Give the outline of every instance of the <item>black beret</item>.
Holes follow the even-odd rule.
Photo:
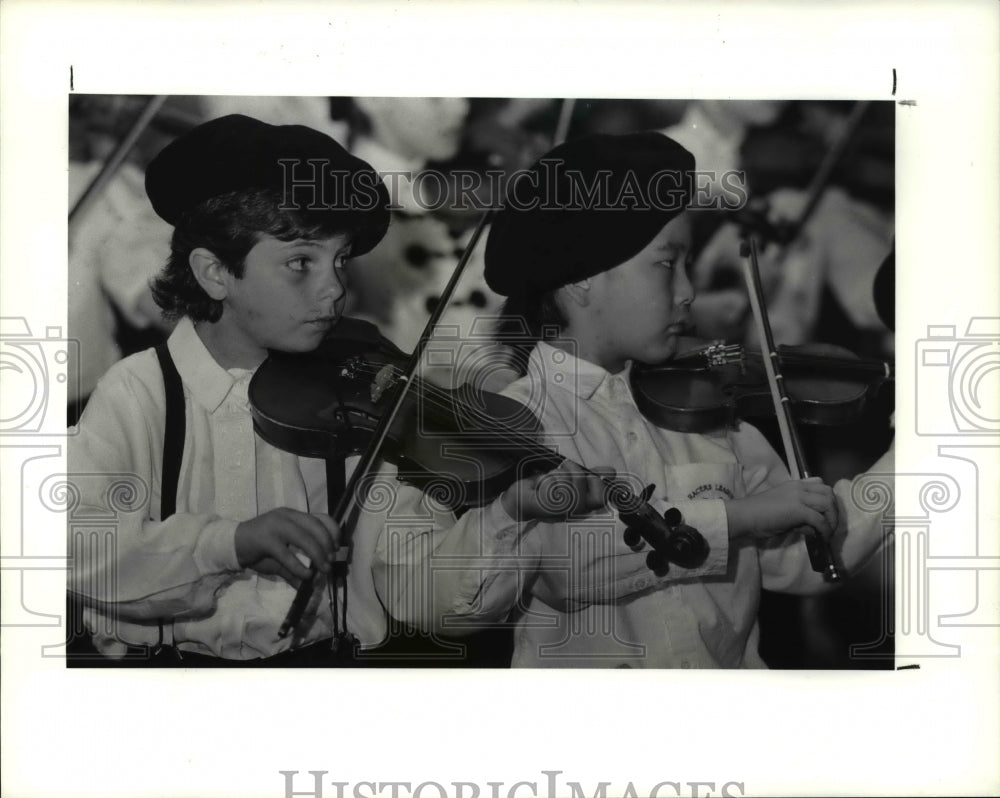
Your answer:
[[[284,202],[311,215],[329,212],[338,214],[337,228],[354,234],[352,255],[365,254],[381,240],[389,224],[389,193],[370,164],[352,155],[328,135],[301,125],[273,125],[236,113],[206,122],[175,139],[154,158],[146,170],[145,187],[153,208],[159,216],[175,227],[183,214],[211,198],[235,191],[258,188],[282,190]]]
[[[695,159],[683,146],[656,131],[620,135],[593,135],[566,142],[549,152],[513,181],[503,209],[496,215],[488,237],[485,254],[485,278],[492,291],[507,296],[547,291],[611,269],[639,253],[671,219],[679,215],[692,201]]]

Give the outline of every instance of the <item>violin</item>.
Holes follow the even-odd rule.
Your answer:
[[[764,361],[760,352],[721,342],[706,343],[693,338],[681,338],[679,355],[664,363],[655,365],[634,364],[629,376],[635,403],[645,417],[658,426],[678,431],[702,433],[735,425],[738,419],[771,416],[775,413]],[[809,425],[833,426],[851,423],[863,412],[869,396],[885,382],[894,380],[894,369],[890,363],[872,359],[862,359],[843,347],[818,343],[798,346],[778,346],[777,351],[794,417],[797,422]]]
[[[344,316],[316,350],[306,353],[272,352],[252,378],[248,393],[255,428],[272,445],[300,456],[339,459],[364,452],[372,439],[378,422],[403,379],[409,356],[381,334],[376,325]],[[381,456],[398,467],[400,480],[426,491],[453,510],[488,503],[510,485],[526,448],[533,448],[535,470],[554,468],[563,460],[555,453],[535,447],[540,426],[536,417],[518,401],[463,385],[456,389],[445,389],[416,376],[417,390],[411,391],[390,426]]]

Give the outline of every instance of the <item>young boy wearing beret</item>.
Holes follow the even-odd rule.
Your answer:
[[[295,352],[313,350],[337,322],[344,300],[343,269],[348,258],[368,252],[383,236],[388,222],[388,196],[375,171],[326,135],[302,126],[276,126],[233,114],[204,124],[170,143],[147,168],[146,189],[155,211],[174,228],[169,262],[154,285],[154,296],[166,316],[180,320],[165,346],[131,356],[112,367],[96,388],[69,447],[70,472],[80,512],[99,518],[110,532],[105,538],[72,534],[69,591],[84,608],[84,622],[100,655],[131,663],[200,665],[250,661],[281,665],[308,664],[329,647],[316,644],[332,636],[331,614],[322,601],[291,636],[279,639],[278,629],[307,570],[303,555],[326,574],[332,565],[339,531],[327,513],[325,463],[280,451],[255,434],[246,396],[249,380],[270,349]],[[352,569],[350,624],[363,643],[379,643],[386,626],[366,568]]]
[[[691,249],[689,215],[694,159],[682,146],[657,132],[617,136],[596,135],[563,144],[541,158],[513,187],[490,232],[486,250],[486,275],[491,288],[509,298],[499,338],[515,348],[523,376],[503,392],[527,405],[540,418],[546,443],[569,459],[558,471],[517,483],[500,498],[503,511],[486,518],[480,537],[470,540],[431,529],[398,541],[394,562],[375,561],[376,583],[390,614],[432,628],[503,620],[515,624],[514,666],[735,668],[766,666],[759,654],[757,613],[762,589],[810,594],[826,589],[822,576],[811,568],[802,534],[806,526],[829,538],[845,569],[857,569],[877,548],[881,539],[878,518],[844,508],[845,484],[834,491],[817,480],[790,480],[783,463],[758,431],[747,423],[711,434],[680,433],[658,427],[639,412],[629,386],[631,362],[659,363],[673,356],[695,297],[686,271]],[[590,472],[568,477],[571,461],[589,469],[610,468],[636,488],[655,485],[648,502],[661,514],[673,507],[708,543],[708,556],[697,567],[651,571],[646,564],[647,546],[626,546],[622,520],[604,505],[603,482]],[[413,584],[433,584],[434,602],[415,601]],[[552,509],[561,487],[572,489],[571,506]]]

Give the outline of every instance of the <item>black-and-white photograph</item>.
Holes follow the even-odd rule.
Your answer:
[[[69,335],[80,342],[79,397],[70,397],[70,460],[81,516],[120,513],[106,537],[71,530],[70,606],[77,625],[68,664],[84,666],[301,666],[683,668],[892,668],[891,543],[878,505],[865,506],[865,485],[891,490],[893,383],[894,104],[886,101],[563,100],[539,98],[138,96],[70,95]]]
[[[3,795],[30,797],[521,798],[996,794],[1000,468],[1000,271],[996,270],[1000,204],[998,8],[986,0],[904,3],[466,2],[122,3],[0,3],[0,458]]]

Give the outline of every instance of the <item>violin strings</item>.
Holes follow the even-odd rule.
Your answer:
[[[550,456],[557,453],[541,444],[522,431],[506,425],[502,422],[468,404],[464,404],[461,408],[465,411],[465,415],[480,426],[480,431],[497,433],[513,439],[515,443],[530,449],[531,453],[546,456]],[[454,394],[425,379],[416,376],[417,385],[423,392],[431,408],[447,412],[457,404],[449,398]],[[401,373],[396,367],[390,366],[394,371],[394,376],[398,377]]]
[[[882,361],[870,359],[856,359],[840,358],[833,356],[819,355],[811,356],[791,354],[784,354],[779,351],[779,360],[783,365],[800,366],[814,366],[818,369],[825,369],[842,372],[862,372],[868,374],[883,374],[887,372],[886,364]]]
[[[462,407],[466,412],[466,416],[479,425],[480,431],[497,433],[519,446],[540,457],[549,458],[555,456],[566,459],[554,450],[538,442],[525,432],[509,426],[487,414],[466,403]],[[416,386],[424,390],[429,407],[446,412],[456,404],[448,398],[454,394],[423,378],[415,376]],[[385,366],[377,368],[364,364],[358,366],[358,371],[367,375],[374,375],[383,370]],[[609,486],[619,487],[619,485],[603,475],[595,474]],[[387,363],[394,377],[398,377],[403,373],[399,368]],[[591,470],[581,466],[588,473],[594,474]]]

